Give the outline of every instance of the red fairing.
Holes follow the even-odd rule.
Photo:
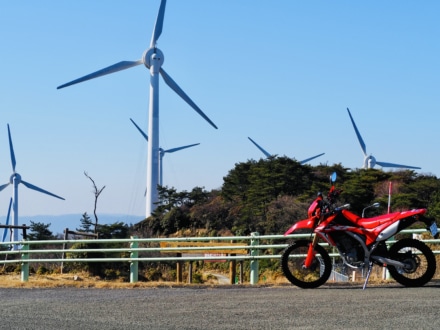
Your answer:
[[[323,200],[322,196],[318,196],[312,203],[309,207],[308,212],[308,218],[317,217],[319,218],[321,210],[320,209],[320,205],[322,200]]]
[[[302,229],[313,229],[315,220],[311,219],[303,219],[305,220],[301,220],[296,223],[291,227],[284,233],[284,236],[286,236],[292,233],[297,230]]]
[[[413,209],[413,210],[397,212],[381,215],[375,217],[367,218],[362,218],[355,214],[347,210],[343,210],[342,213],[346,218],[362,227],[369,229],[373,229],[383,224],[388,223],[392,223],[398,220],[402,219],[419,214],[421,215],[425,213],[427,209]]]

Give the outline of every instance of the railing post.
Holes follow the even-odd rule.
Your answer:
[[[134,283],[138,282],[138,261],[133,259],[130,263],[130,283]],[[134,259],[134,258],[138,259],[138,251],[136,250],[134,251],[130,251],[130,258]],[[138,247],[138,241],[133,241],[130,244],[130,248],[135,249],[139,248]],[[131,236],[131,239],[133,240],[137,239],[137,236]]]
[[[258,283],[259,273],[258,275],[259,271],[258,259],[252,259],[250,262],[250,285],[254,285]],[[258,239],[259,234],[258,232],[254,232],[250,234],[252,238],[251,241],[251,246],[254,246],[259,245],[259,237]],[[259,249],[255,249],[251,248],[250,251],[250,255],[254,257],[259,255]]]
[[[21,251],[22,251],[21,258],[22,261],[21,266],[21,281],[24,282],[28,282],[29,278],[29,264],[27,261],[29,258],[29,253],[27,252],[29,249],[29,244],[27,243],[25,244],[23,244]]]

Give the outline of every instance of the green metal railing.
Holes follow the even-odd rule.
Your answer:
[[[281,258],[280,252],[287,247],[288,243],[272,244],[266,242],[275,241],[285,241],[300,238],[310,237],[310,234],[278,235],[267,235],[261,236],[257,233],[253,233],[249,236],[207,237],[154,238],[142,238],[132,237],[128,239],[94,239],[66,240],[22,241],[14,243],[20,249],[5,250],[5,246],[10,248],[11,242],[0,243],[3,251],[0,251],[1,264],[21,264],[21,281],[26,282],[29,278],[29,265],[33,263],[59,263],[122,262],[127,262],[130,266],[130,282],[134,283],[138,281],[139,262],[177,261],[175,262],[206,260],[250,261],[250,284],[258,284],[259,265],[258,260],[265,259],[274,259]],[[222,246],[190,247],[169,247],[163,248],[156,246],[140,247],[141,244],[150,244],[157,245],[161,242],[225,242],[223,241],[244,243],[241,245]],[[125,254],[129,254],[129,257],[76,258],[67,257],[66,252],[69,256],[86,252],[111,252]],[[205,256],[184,254],[188,251],[202,251],[200,254],[218,250],[249,250],[247,255],[233,255],[233,254],[218,256],[209,255]],[[175,252],[180,254],[179,256],[141,257],[139,253],[156,252]],[[89,244],[96,244],[97,248],[64,249],[65,246],[79,243]],[[98,245],[104,245],[110,243],[126,244],[126,247],[116,248],[99,248]],[[423,229],[404,230],[400,233],[420,233],[427,231]],[[62,248],[54,249],[41,249],[35,248],[42,245],[47,246],[58,245]],[[47,254],[60,254],[62,257],[54,257],[43,258],[39,256]],[[435,243],[440,244],[440,239],[422,240],[427,243]],[[7,256],[14,256],[14,259],[7,260]],[[259,250],[266,250],[266,254],[261,254]],[[391,244],[395,241],[390,240],[386,243]],[[432,251],[438,255],[440,251]]]

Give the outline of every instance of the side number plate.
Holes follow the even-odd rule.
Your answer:
[[[430,232],[431,232],[432,236],[436,236],[438,233],[438,228],[436,223],[434,221],[434,224],[433,222],[429,228]]]

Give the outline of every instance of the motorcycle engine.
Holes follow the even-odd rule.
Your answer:
[[[349,235],[344,232],[336,232],[331,235],[333,239],[336,243],[336,245],[341,254],[345,259],[348,264],[354,267],[357,267],[362,265],[364,261],[364,251],[360,243],[355,239]]]

